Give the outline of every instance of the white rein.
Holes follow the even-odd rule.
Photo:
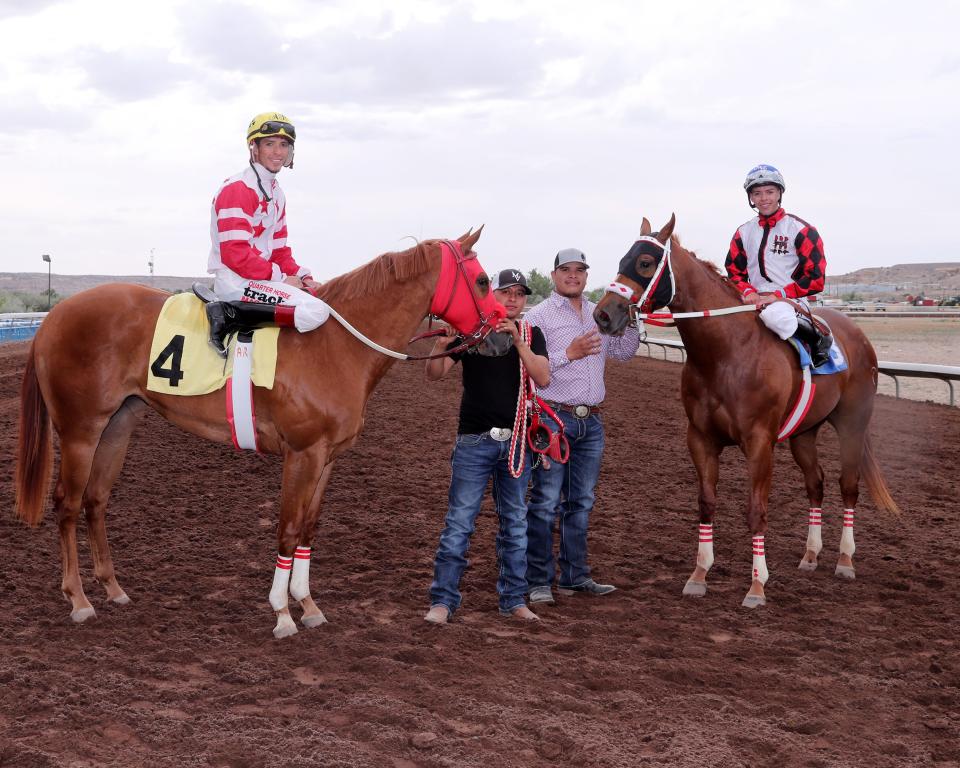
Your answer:
[[[670,274],[672,292],[671,301],[675,295],[675,282],[673,278],[671,255],[671,240],[664,244],[652,236],[641,236],[637,241],[645,241],[653,243],[663,249],[664,253],[661,258],[655,273],[641,296],[635,300],[636,294],[629,286],[613,281],[606,287],[605,292],[613,293],[624,298],[635,308],[641,307],[651,290],[655,290],[664,269]],[[698,311],[676,313],[666,312],[656,312],[648,313],[636,312],[632,313],[633,320],[641,322],[645,320],[662,321],[692,318],[712,317],[744,312],[754,312],[760,310],[759,306],[751,304],[743,304],[738,306]]]

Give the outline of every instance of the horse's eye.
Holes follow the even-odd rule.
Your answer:
[[[484,288],[489,286],[490,282],[489,278],[485,276],[480,276],[477,280],[478,287]]]
[[[645,260],[641,261],[639,265],[640,269],[645,270],[651,268],[654,264],[653,260]]]

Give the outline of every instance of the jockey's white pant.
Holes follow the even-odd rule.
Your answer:
[[[768,328],[784,340],[789,339],[796,332],[798,325],[796,310],[788,302],[778,301],[765,307],[760,313],[760,319]],[[797,303],[805,307],[808,303],[803,299],[793,299]]]
[[[213,287],[214,292],[222,301],[249,301],[276,305],[280,304],[295,305],[294,324],[299,333],[309,331],[321,326],[329,317],[330,311],[328,305],[320,299],[302,290],[283,282],[252,280],[246,279],[227,269],[216,271]]]

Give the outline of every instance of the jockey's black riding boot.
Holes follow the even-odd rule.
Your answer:
[[[210,324],[210,342],[219,356],[226,358],[227,354],[225,340],[228,335],[243,330],[249,330],[276,325],[283,327],[294,327],[294,317],[295,307],[291,305],[276,305],[253,302],[231,301],[233,302],[210,302],[205,305],[206,314]]]
[[[829,361],[829,351],[832,345],[832,336],[828,333],[822,334],[809,318],[798,314],[798,325],[797,336],[809,347],[813,367],[817,368]]]

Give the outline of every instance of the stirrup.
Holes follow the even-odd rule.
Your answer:
[[[832,336],[820,336],[817,342],[812,345],[811,356],[813,366],[817,368],[830,362],[830,350],[832,346]]]
[[[217,302],[220,300],[208,285],[198,282],[193,282],[192,289],[194,295],[206,304]]]

